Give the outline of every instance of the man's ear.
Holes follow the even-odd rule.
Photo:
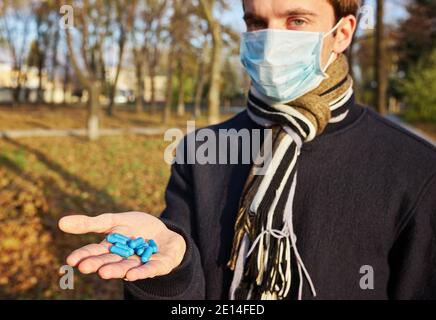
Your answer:
[[[333,49],[334,52],[339,54],[346,51],[350,45],[353,40],[353,36],[357,26],[357,21],[355,15],[350,15],[343,18],[341,22],[339,27],[336,32],[335,43]]]

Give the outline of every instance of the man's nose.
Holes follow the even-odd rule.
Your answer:
[[[268,29],[286,29],[286,25],[284,24],[283,20],[279,19],[270,19],[267,24]]]

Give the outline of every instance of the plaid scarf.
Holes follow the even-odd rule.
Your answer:
[[[327,70],[328,77],[319,87],[298,99],[287,104],[274,104],[251,87],[248,99],[248,114],[256,123],[272,127],[272,153],[264,175],[256,175],[253,167],[246,182],[241,199],[235,227],[235,233],[231,256],[228,265],[233,272],[233,279],[229,294],[229,299],[286,299],[289,295],[291,284],[291,262],[295,260],[299,276],[298,299],[302,298],[304,276],[310,285],[312,293],[316,297],[316,291],[309,274],[298,252],[293,225],[293,203],[297,182],[297,164],[302,144],[313,140],[323,132],[328,123],[336,123],[342,121],[348,114],[346,103],[353,93],[353,82],[349,74],[349,66],[345,56],[341,55]]]

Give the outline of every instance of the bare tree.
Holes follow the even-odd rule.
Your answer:
[[[197,118],[201,116],[201,108],[203,97],[203,93],[204,89],[207,79],[206,68],[208,60],[209,48],[208,42],[206,37],[206,39],[203,43],[202,49],[199,54],[198,72],[197,74],[196,89],[194,103],[194,116]]]
[[[33,4],[33,12],[35,17],[36,27],[36,38],[32,45],[29,55],[28,66],[36,66],[38,70],[38,80],[37,100],[40,104],[44,102],[44,97],[43,76],[46,69],[47,58],[50,50],[50,44],[52,41],[54,30],[59,30],[56,19],[53,19],[52,13],[56,10],[55,3],[52,1],[48,1],[44,2],[38,2]]]
[[[170,52],[172,56],[171,63],[169,66],[169,72],[177,71],[178,87],[177,115],[182,117],[185,113],[185,81],[187,77],[187,73],[190,69],[189,60],[192,55],[192,46],[191,41],[193,38],[193,27],[191,19],[195,8],[191,3],[187,4],[184,0],[173,0],[173,15],[171,19],[170,36],[171,37]],[[171,68],[178,69],[172,71]],[[172,84],[166,84],[172,86]]]
[[[114,20],[111,24],[114,29],[112,32],[112,36],[116,38],[116,42],[118,46],[118,53],[114,78],[108,85],[109,104],[107,109],[108,115],[113,115],[114,103],[117,86],[119,78],[122,68],[125,50],[127,39],[127,35],[133,27],[133,20],[137,2],[133,0],[126,3],[120,0],[115,0],[114,2],[110,3],[105,7],[109,9],[108,15],[114,9]]]
[[[168,123],[171,116],[171,111],[173,100],[173,95],[174,83],[173,79],[174,67],[174,50],[175,52],[173,41],[174,40],[170,39],[169,49],[167,61],[167,65],[166,86],[166,98],[163,115],[163,120],[164,124]]]
[[[104,77],[103,62],[101,58],[102,42],[101,37],[105,32],[105,25],[104,20],[99,13],[103,5],[102,1],[93,1],[92,3],[88,0],[84,0],[75,5],[76,10],[75,29],[78,36],[73,41],[73,36],[68,28],[66,31],[66,37],[69,54],[69,58],[75,74],[82,85],[87,90],[88,96],[88,108],[89,112],[88,119],[88,136],[90,140],[96,140],[99,135],[99,121],[101,109],[100,100],[100,96],[102,92],[102,85]],[[80,51],[75,50],[75,44],[79,47]],[[80,57],[80,63],[77,58]]]
[[[208,25],[203,16],[201,10],[196,7],[196,13],[193,17],[193,36],[196,40],[192,43],[193,49],[192,47],[193,68],[193,74],[195,74],[194,84],[195,86],[195,90],[193,94],[194,106],[194,116],[197,118],[201,116],[201,112],[205,87],[209,79],[209,72],[208,68],[210,57],[210,44],[209,46],[210,38]]]
[[[137,48],[133,48],[133,53],[135,69],[136,85],[135,96],[136,110],[137,112],[142,111],[143,111],[144,107],[144,93],[145,87],[144,74],[144,70],[145,66],[144,63],[143,52]]]
[[[163,122],[168,123],[172,112],[174,88],[174,79],[176,72],[180,83],[180,63],[184,58],[186,47],[186,43],[189,42],[190,28],[189,16],[190,12],[186,9],[189,7],[184,5],[182,0],[171,0],[172,14],[167,30],[167,36],[168,50],[166,68],[166,100],[163,115]],[[185,106],[180,103],[180,99],[185,97],[180,94],[180,87],[179,92],[177,104],[178,106],[178,114],[185,113],[180,108]]]
[[[145,32],[142,21],[142,15],[141,11],[144,10],[144,2],[140,0],[133,0],[136,11],[132,22],[132,26],[128,34],[130,43],[132,48],[132,53],[135,73],[136,83],[135,96],[136,112],[143,111],[144,105],[144,91],[145,87],[144,76],[145,60],[143,47],[144,39],[144,32]]]
[[[386,55],[385,27],[384,20],[384,0],[377,0],[376,36],[375,37],[375,73],[377,85],[376,101],[375,105],[379,113],[383,115],[387,113],[387,90],[388,82],[387,84]]]
[[[53,27],[54,32],[53,39],[51,45],[51,70],[50,79],[52,83],[51,99],[50,99],[52,103],[55,103],[56,81],[56,73],[59,63],[58,59],[58,55],[60,40],[60,28],[58,27],[58,23],[55,23]],[[56,9],[60,7],[60,2],[61,1],[57,0],[55,2],[55,7]],[[56,13],[55,17],[57,17],[57,12]],[[57,18],[56,19],[58,22]]]
[[[210,86],[208,99],[209,117],[209,122],[212,124],[219,122],[220,118],[220,99],[221,77],[221,73],[222,69],[221,64],[222,39],[221,34],[221,24],[215,18],[213,14],[217,1],[213,0],[199,0],[200,8],[208,24],[210,32],[212,36],[212,53],[210,69],[210,78],[211,82]]]
[[[164,18],[168,8],[169,0],[137,0],[135,20],[133,27],[130,33],[130,40],[132,44],[132,51],[134,60],[136,81],[136,111],[143,110],[143,105],[145,86],[145,72],[148,68],[150,81],[150,90],[151,94],[150,101],[151,109],[154,110],[156,102],[156,77],[161,55],[161,44],[163,40],[163,36],[165,29]]]
[[[2,24],[4,32],[4,39],[9,50],[12,61],[13,77],[15,86],[14,88],[13,95],[14,103],[16,104],[20,102],[22,88],[26,82],[26,73],[23,69],[26,63],[26,58],[29,47],[30,36],[30,13],[26,8],[26,1],[10,1],[4,1],[2,8],[3,13],[2,18]]]
[[[359,11],[357,17],[357,24],[355,33],[353,35],[353,40],[350,45],[349,47],[347,57],[348,55],[348,60],[350,67],[350,74],[354,79],[354,70],[353,65],[354,67],[355,52],[355,48],[357,40],[357,36],[362,22],[363,16],[361,11]],[[361,7],[365,6],[367,1],[368,0],[362,0],[361,3]]]
[[[178,74],[178,87],[179,85],[178,92],[177,112],[177,116],[181,117],[185,115],[185,90],[184,69],[184,64],[182,60],[179,60],[177,64]]]
[[[63,102],[65,105],[68,101],[67,98],[67,94],[70,84],[71,80],[71,76],[70,73],[71,73],[70,69],[70,64],[67,62],[65,62],[63,67],[64,71],[63,80]]]
[[[144,19],[147,26],[146,41],[147,45],[144,47],[148,64],[148,68],[150,81],[150,107],[153,112],[156,108],[156,83],[157,69],[159,65],[161,50],[161,45],[163,34],[165,27],[163,23],[164,16],[167,10],[168,0],[148,0],[148,9],[145,14]]]

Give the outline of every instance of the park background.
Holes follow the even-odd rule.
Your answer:
[[[224,120],[243,109],[249,81],[242,68],[238,57],[240,33],[244,30],[240,0],[142,0],[24,1],[0,0],[0,299],[122,299],[122,281],[103,281],[93,275],[82,276],[76,273],[74,290],[61,290],[59,286],[59,269],[68,253],[79,246],[100,239],[93,235],[79,237],[62,234],[57,228],[57,219],[68,214],[77,213],[93,215],[106,212],[141,211],[159,215],[164,206],[163,198],[170,168],[162,159],[167,144],[162,137],[166,128],[186,128],[186,120],[195,120],[198,127]],[[352,64],[357,100],[431,141],[436,140],[436,0],[379,0],[366,1],[360,16],[360,27],[353,46],[348,54]],[[74,20],[67,19],[72,8]]]

